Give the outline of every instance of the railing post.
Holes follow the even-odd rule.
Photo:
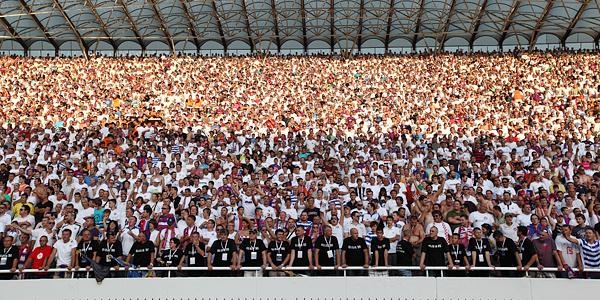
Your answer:
[[[426,268],[425,273],[426,277],[429,277],[429,270],[427,269]]]

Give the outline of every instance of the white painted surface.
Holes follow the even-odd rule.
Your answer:
[[[537,279],[519,278],[426,278],[422,277],[410,278],[359,278],[286,277],[282,278],[178,278],[106,279],[100,286],[92,279],[19,280],[0,282],[0,299],[38,300],[112,300],[129,299],[138,300],[165,299],[174,300],[197,299],[233,299],[237,300],[266,299],[276,300],[285,299],[313,300],[320,299],[378,299],[396,299],[419,300],[423,299],[500,300],[536,300],[569,299],[576,295],[600,295],[600,280]]]

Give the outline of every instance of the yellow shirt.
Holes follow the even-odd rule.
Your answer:
[[[29,203],[30,202],[24,203],[20,202],[15,204],[14,204],[12,209],[13,215],[13,216],[17,216],[21,207],[24,205],[28,205],[30,208],[30,215],[34,215],[34,208],[33,204]]]

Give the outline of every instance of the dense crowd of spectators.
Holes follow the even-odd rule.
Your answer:
[[[109,276],[141,275],[166,276],[160,272],[136,272],[131,267],[208,267],[208,271],[176,271],[171,276],[255,276],[263,272],[240,271],[241,267],[271,267],[265,276],[287,276],[289,265],[309,268],[295,274],[331,276],[339,272],[321,268],[359,266],[365,269],[348,271],[350,275],[411,276],[421,272],[381,269],[387,266],[444,266],[448,276],[525,276],[599,277],[585,270],[600,269],[600,166],[598,160],[600,148],[600,54],[555,52],[497,54],[339,57],[255,57],[217,58],[173,57],[68,59],[0,57],[1,142],[0,155],[0,270],[2,279],[59,277],[68,275],[42,272],[50,268],[85,269]],[[482,271],[471,267],[515,267],[514,271]],[[18,271],[31,268],[43,271],[26,275]],[[229,267],[231,271],[214,271],[212,267]],[[533,272],[556,267],[560,272]]]

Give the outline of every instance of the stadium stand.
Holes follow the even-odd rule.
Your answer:
[[[61,42],[72,41],[81,46],[80,57],[1,56],[0,61],[1,139],[0,158],[0,279],[30,279],[60,277],[108,277],[351,276],[394,277],[400,276],[600,278],[600,164],[600,105],[599,52],[566,50],[566,40],[577,34],[592,34],[599,7],[595,1],[496,1],[507,19],[489,19],[497,9],[485,0],[473,16],[464,13],[475,8],[461,1],[396,1],[367,9],[382,1],[360,1],[354,36],[356,46],[343,47],[329,39],[330,55],[283,56],[263,54],[258,28],[284,32],[288,27],[264,24],[264,19],[284,18],[286,5],[299,4],[302,17],[295,19],[296,36],[305,55],[317,36],[316,9],[303,1],[246,1],[234,5],[219,1],[53,1],[1,1],[2,42],[21,45],[23,54],[31,55],[37,43],[54,45],[55,54],[60,54]],[[363,32],[387,23],[387,34],[370,32],[386,39],[381,49],[389,52],[403,25],[397,13],[416,12],[410,49],[434,36],[434,52],[377,55],[363,53]],[[231,57],[175,55],[179,38],[191,37],[198,55],[202,44],[212,39],[193,30],[196,11],[218,18],[203,21],[219,35],[223,51],[243,34],[253,55]],[[155,37],[139,27],[140,19],[151,17],[171,55],[106,57],[90,49],[94,43],[113,44],[113,55],[123,43],[138,43],[144,55]],[[518,43],[521,32],[528,32],[528,44],[521,50],[489,53],[473,52],[474,41],[484,36],[496,36],[499,49],[510,36]],[[534,50],[540,37],[560,22],[564,32],[556,50]],[[330,30],[335,35],[352,26],[338,26],[340,11],[352,11],[349,3],[330,8]],[[463,37],[469,31],[465,52],[444,52],[452,38]],[[128,32],[120,34],[107,10],[129,20]],[[465,19],[480,29],[469,30],[453,29]],[[556,20],[565,10],[577,12],[570,20]],[[269,14],[256,17],[265,11],[249,8],[261,2]],[[281,55],[284,41],[276,40],[274,49]],[[95,23],[101,32],[84,30]],[[535,18],[524,12],[531,7],[537,13]],[[413,10],[403,6],[421,2]],[[85,17],[72,11],[86,9]],[[130,10],[140,13],[133,21]],[[499,22],[501,30],[489,28]]]

